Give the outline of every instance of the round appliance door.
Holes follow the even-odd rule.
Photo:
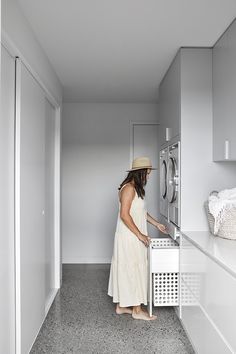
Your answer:
[[[160,174],[161,182],[161,195],[163,199],[165,199],[167,195],[167,164],[165,160],[163,160],[161,167],[161,176]]]
[[[177,169],[176,161],[175,158],[171,157],[169,158],[168,173],[168,199],[169,203],[173,203],[176,199],[177,195],[176,187]]]

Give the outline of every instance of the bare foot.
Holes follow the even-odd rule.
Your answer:
[[[145,313],[149,314],[146,308],[141,307],[141,311],[145,312]]]
[[[131,309],[127,307],[121,307],[117,305],[116,310],[116,314],[132,314],[132,309]]]
[[[137,312],[132,312],[132,316],[134,319],[145,320],[150,321],[158,319],[156,318],[158,317],[154,315],[150,317],[148,313],[146,311],[142,311],[142,310],[140,311],[136,313]]]

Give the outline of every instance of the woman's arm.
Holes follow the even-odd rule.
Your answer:
[[[135,191],[133,186],[127,184],[122,190],[120,200],[121,204],[120,211],[120,217],[121,219],[134,235],[147,246],[149,245],[151,239],[147,236],[142,234],[134,222],[130,214],[130,211],[131,205],[135,195]]]
[[[158,228],[161,232],[166,234],[168,233],[166,227],[162,224],[157,222],[157,220],[155,220],[148,212],[147,215],[147,221],[154,226]]]
[[[147,221],[154,226],[157,227],[158,223],[157,220],[155,220],[148,212],[147,214]]]

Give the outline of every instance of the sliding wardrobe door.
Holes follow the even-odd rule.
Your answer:
[[[0,353],[7,353],[11,354],[15,353],[15,295],[14,268],[14,118],[15,96],[15,60],[2,45],[1,48],[1,101],[0,124],[0,285]]]
[[[16,193],[16,240],[17,252],[16,256],[17,282],[17,317],[18,321],[17,332],[17,344],[18,352],[24,353],[28,353],[37,335],[45,316],[45,213],[45,96],[43,91],[37,82],[20,60],[17,60],[16,77]]]

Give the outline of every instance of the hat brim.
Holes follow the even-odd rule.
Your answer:
[[[126,172],[136,171],[137,170],[146,169],[157,170],[157,168],[155,168],[148,166],[142,166],[144,167],[139,167],[128,170]]]

